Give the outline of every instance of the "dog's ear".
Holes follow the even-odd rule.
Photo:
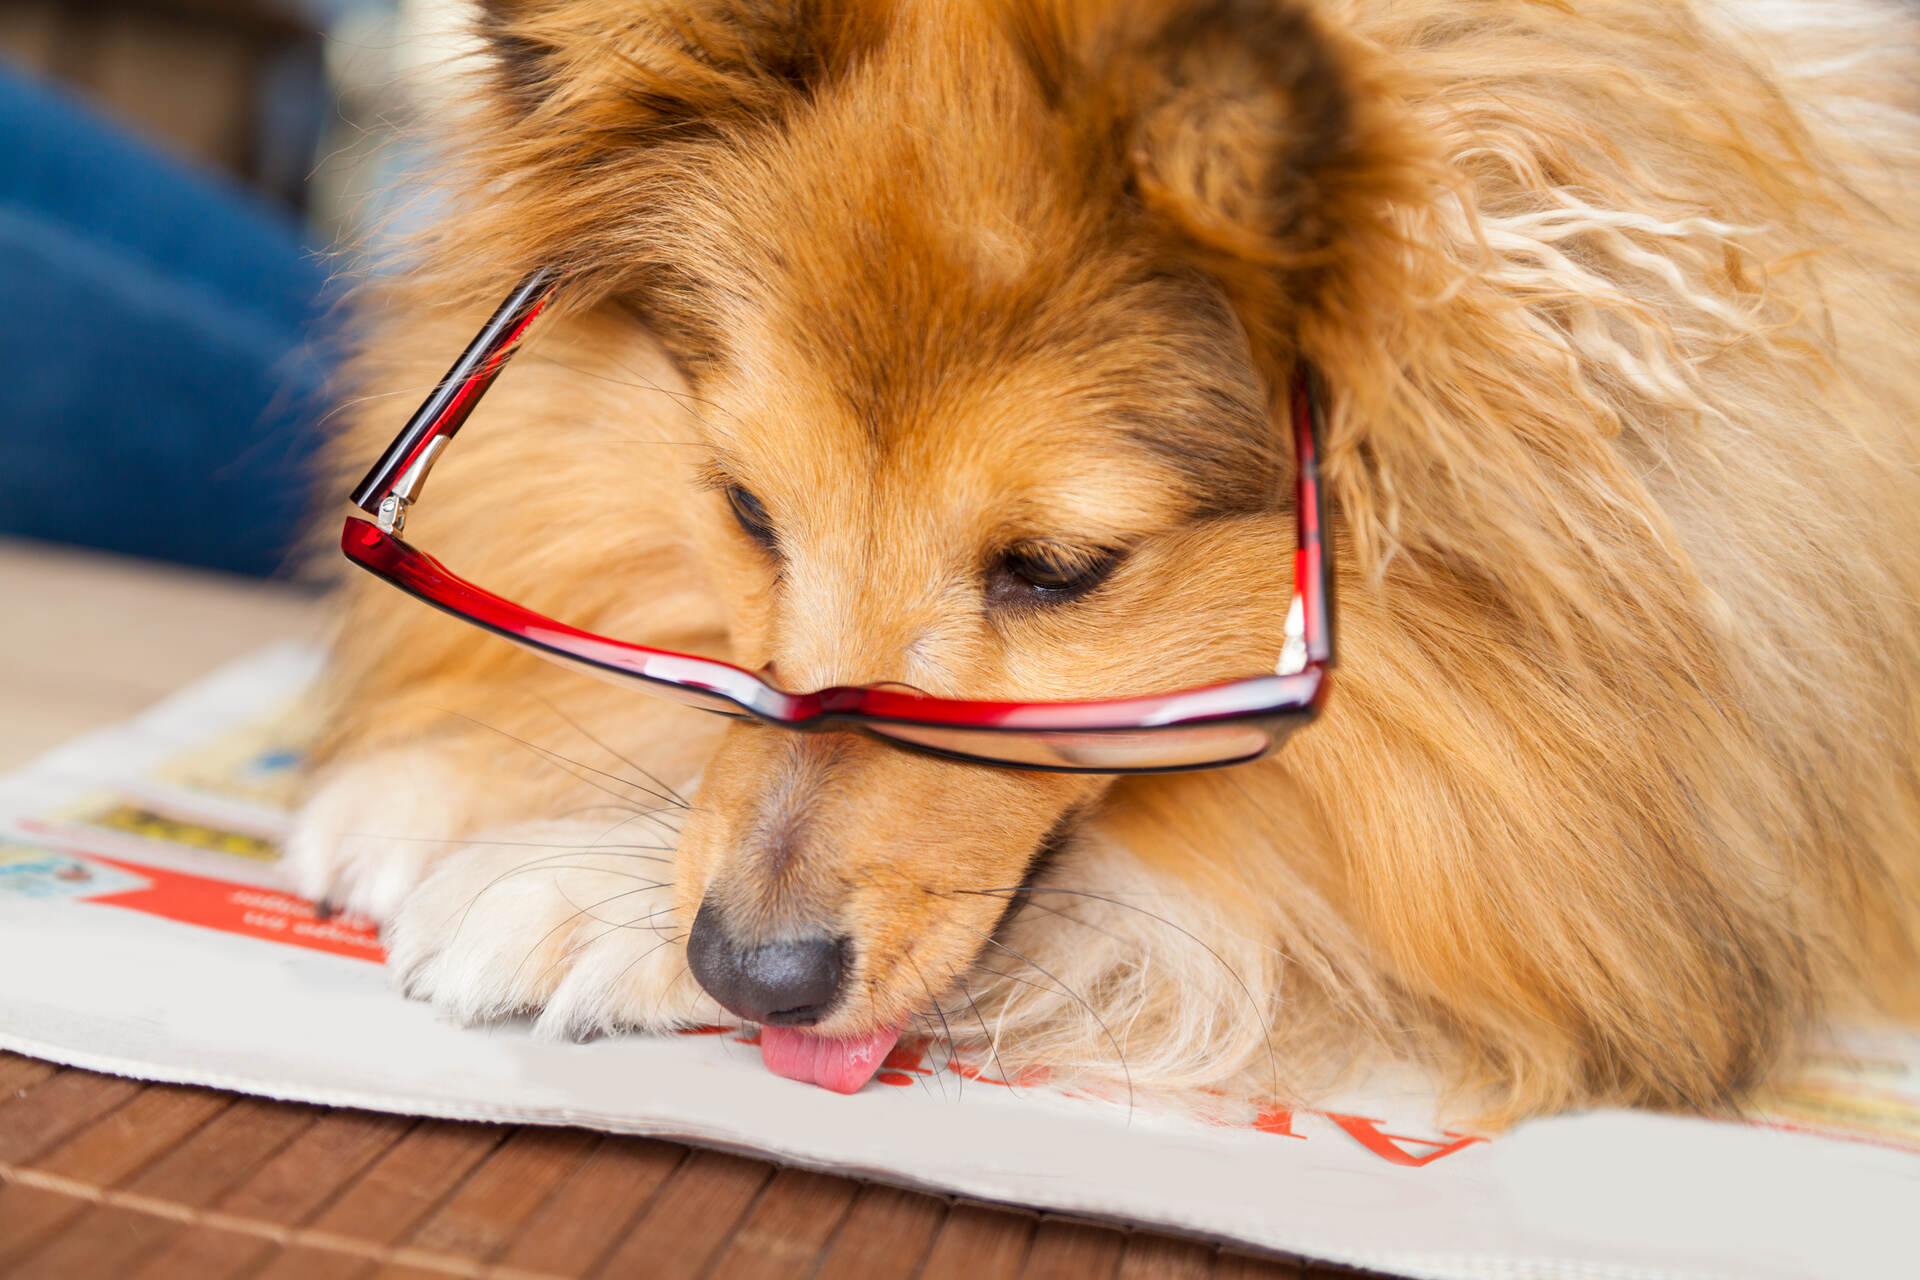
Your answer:
[[[491,60],[495,95],[511,113],[564,113],[582,124],[611,129],[628,145],[654,134],[687,134],[770,117],[847,68],[884,30],[886,5],[854,0],[480,0],[477,26]]]
[[[537,264],[569,273],[568,299],[595,297],[594,281],[610,286],[625,271],[661,270],[673,253],[660,224],[661,211],[677,202],[642,197],[678,185],[704,149],[777,124],[884,40],[894,0],[478,0],[481,74],[473,110],[449,118],[461,134],[440,174],[453,198],[467,202],[463,217],[441,219],[421,234],[433,260],[445,263],[453,277],[494,287]],[[656,280],[648,292],[667,297],[675,288]]]
[[[1293,303],[1348,282],[1367,256],[1391,253],[1392,207],[1422,186],[1423,162],[1394,106],[1393,94],[1358,41],[1335,31],[1303,0],[1005,0],[1011,31],[1046,96],[1079,127],[1147,210],[1212,267],[1246,287],[1250,274],[1281,278]]]

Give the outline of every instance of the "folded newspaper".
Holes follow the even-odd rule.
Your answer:
[[[576,1125],[749,1150],[792,1163],[1056,1211],[1135,1222],[1413,1277],[1915,1277],[1920,1267],[1920,1034],[1888,1028],[1854,1028],[1738,1122],[1615,1111],[1559,1116],[1493,1135],[1440,1127],[1432,1099],[1404,1088],[1298,1110],[1261,1099],[1214,1099],[1203,1109],[1168,1101],[1083,1096],[905,1041],[866,1090],[847,1098],[772,1076],[738,1028],[562,1045],[532,1038],[522,1026],[464,1029],[396,993],[384,977],[379,936],[369,920],[325,915],[280,888],[273,870],[301,752],[300,696],[318,666],[311,650],[282,646],[231,666],[131,722],[61,747],[0,783],[0,1048],[90,1069],[317,1103],[467,1119]]]

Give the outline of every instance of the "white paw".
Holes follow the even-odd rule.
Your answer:
[[[673,905],[671,841],[627,834],[608,836],[606,824],[565,821],[515,827],[476,840],[444,858],[402,905],[387,931],[390,968],[405,991],[468,1023],[534,1012],[536,1035],[575,1039],[618,1030],[659,1030],[692,1024],[732,1022],[686,970],[685,927]]]
[[[394,750],[339,766],[323,776],[309,800],[296,815],[283,850],[282,868],[291,887],[306,898],[384,921],[390,919],[433,862],[450,849],[467,790],[436,754],[423,750]]]

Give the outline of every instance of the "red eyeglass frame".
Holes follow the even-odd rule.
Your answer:
[[[408,509],[418,498],[426,476],[559,287],[560,272],[544,268],[526,277],[506,299],[352,493],[341,544],[347,559],[428,604],[570,667],[712,711],[753,718],[799,732],[856,729],[902,747],[938,756],[1019,769],[1098,774],[1173,772],[1241,764],[1264,756],[1317,714],[1327,697],[1334,658],[1330,539],[1325,525],[1319,474],[1320,413],[1311,371],[1302,367],[1291,392],[1291,423],[1297,459],[1295,585],[1278,672],[1183,691],[1111,700],[1034,703],[944,699],[886,687],[834,687],[801,694],[779,689],[748,670],[726,662],[618,641],[539,615],[466,581],[400,537]]]

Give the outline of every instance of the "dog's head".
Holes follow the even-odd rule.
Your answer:
[[[1350,305],[1394,251],[1385,211],[1407,168],[1350,48],[1296,4],[1239,2],[915,4],[507,0],[488,11],[496,83],[491,223],[519,260],[560,263],[584,290],[641,316],[679,360],[697,395],[704,462],[688,480],[697,544],[728,611],[733,658],[792,689],[893,682],[948,697],[1042,701],[1110,697],[1188,687],[1270,670],[1281,639],[1291,562],[1290,453],[1280,417],[1303,317]],[[899,1026],[988,950],[1014,895],[1100,799],[1107,781],[934,760],[852,735],[803,736],[745,724],[730,730],[708,768],[680,850],[693,970],[716,997],[745,1017],[851,1037]]]

